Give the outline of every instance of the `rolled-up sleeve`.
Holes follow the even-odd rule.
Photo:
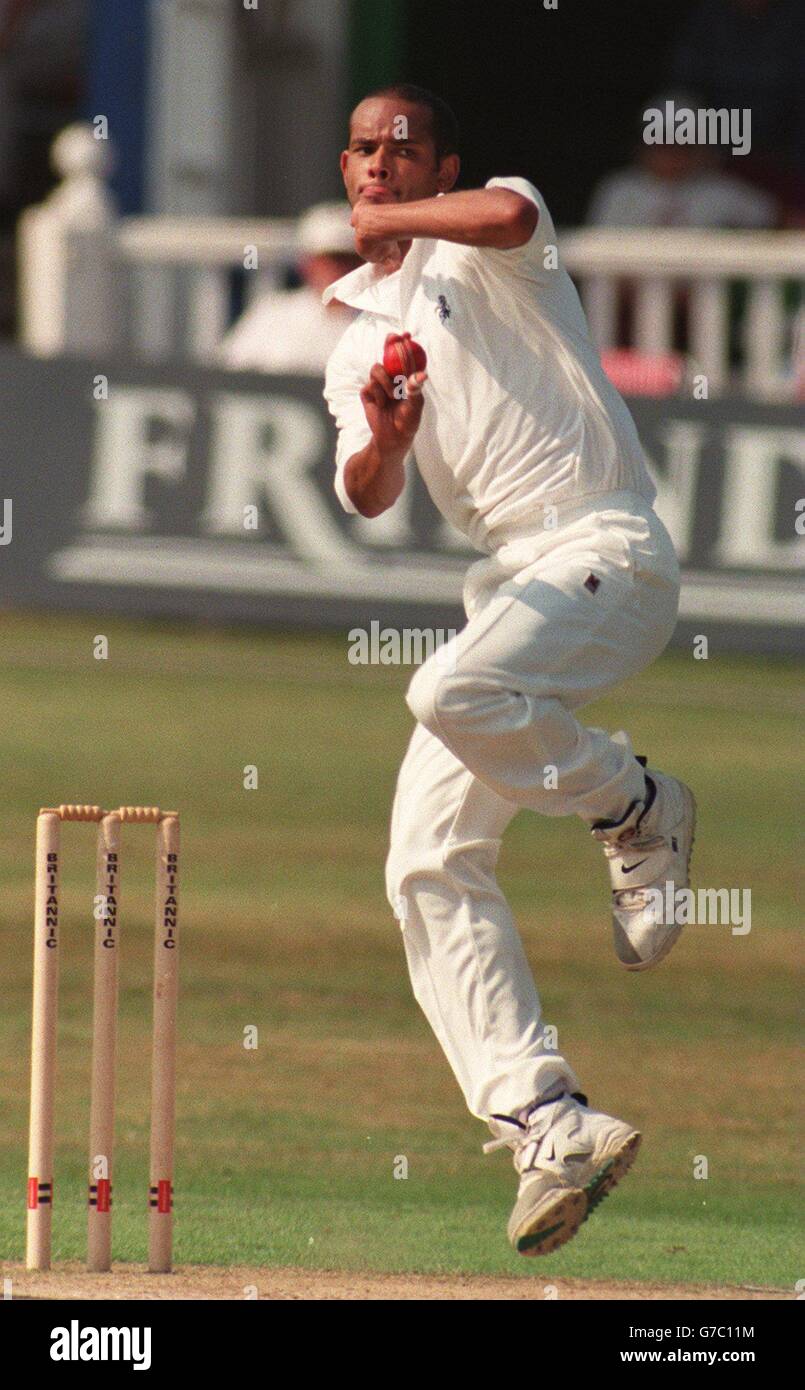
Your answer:
[[[528,241],[517,247],[506,248],[484,247],[473,248],[475,256],[484,258],[485,262],[515,273],[522,273],[538,279],[545,277],[544,255],[548,238],[553,239],[554,233],[552,223],[540,194],[531,182],[519,176],[493,177],[486,182],[485,188],[507,188],[534,203],[539,213],[538,221]]]
[[[369,366],[364,362],[360,347],[363,335],[358,320],[348,328],[331,355],[326,368],[324,395],[329,411],[334,418],[338,429],[335,463],[334,489],[341,505],[347,512],[356,513],[357,509],[348,496],[344,484],[344,472],[347,461],[366,446],[372,437],[360,397],[360,391],[368,378]]]

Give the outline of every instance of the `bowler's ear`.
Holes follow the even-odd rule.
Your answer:
[[[440,163],[439,173],[437,177],[438,191],[444,193],[449,192],[454,186],[458,179],[461,166],[460,158],[456,153],[444,157]]]

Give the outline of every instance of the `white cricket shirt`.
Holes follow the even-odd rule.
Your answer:
[[[528,243],[508,250],[464,246],[441,239],[415,238],[400,269],[389,275],[369,262],[328,287],[322,302],[334,297],[363,311],[346,331],[328,361],[324,396],[339,428],[335,488],[344,509],[355,512],[343,485],[346,461],[372,438],[359,395],[375,362],[381,361],[387,333],[409,331],[428,353],[424,414],[412,448],[419,469],[437,509],[481,551],[490,551],[532,527],[542,529],[546,505],[571,505],[600,493],[631,490],[651,502],[655,495],[632,417],[602,368],[575,287],[560,261],[556,264],[554,225],[541,196],[531,183],[519,176],[490,179],[486,187],[508,187],[536,202],[541,216]]]

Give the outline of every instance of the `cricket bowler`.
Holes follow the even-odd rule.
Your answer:
[[[338,427],[335,488],[344,509],[372,519],[393,506],[405,484],[405,461],[411,451],[435,505],[482,555],[465,577],[466,627],[416,671],[405,698],[417,722],[398,778],[386,871],[387,895],[401,926],[412,986],[474,1115],[486,1121],[494,1137],[484,1150],[511,1147],[520,1185],[507,1232],[515,1249],[526,1255],[546,1254],[566,1242],[632,1165],[642,1137],[631,1125],[591,1108],[568,1059],[546,1046],[536,985],[495,872],[503,831],[522,807],[544,816],[580,816],[603,849],[611,876],[614,947],[622,967],[645,971],[666,957],[682,930],[656,907],[659,895],[688,885],[696,803],[687,786],[636,756],[628,735],[582,726],[577,711],[648,665],[666,648],[677,618],[680,573],[671,540],[652,508],[655,492],[630,412],[602,370],[575,288],[557,256],[554,226],[540,193],[523,177],[494,177],[481,190],[453,191],[460,169],[456,120],[446,102],[422,88],[406,84],[372,93],[354,109],[341,163],[361,265],[323,292],[360,311],[329,358],[324,394]],[[426,352],[428,369],[411,373],[401,390],[382,366],[387,337],[407,332]]]

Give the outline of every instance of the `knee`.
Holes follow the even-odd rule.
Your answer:
[[[438,847],[434,842],[434,828],[411,807],[401,808],[395,806],[388,851],[385,864],[385,886],[387,899],[396,917],[402,922],[406,915],[405,904],[412,880],[436,867],[439,857]]]
[[[467,714],[472,710],[482,689],[482,683],[471,672],[457,671],[445,671],[427,662],[417,671],[409,685],[406,696],[408,707],[420,723],[438,736],[465,722]]]
[[[421,893],[429,894],[441,891],[449,874],[445,864],[445,846],[440,837],[438,827],[413,816],[393,829],[385,866],[385,881],[386,897],[401,926],[413,915],[416,902]]]
[[[399,847],[392,844],[387,855],[385,866],[385,886],[387,899],[395,916],[402,922],[405,916],[405,897],[404,888],[407,875],[406,857],[400,853]]]
[[[494,729],[503,721],[503,725],[518,724],[527,716],[528,702],[524,696],[506,687],[492,675],[485,675],[464,666],[451,671],[438,670],[427,663],[416,672],[409,686],[406,697],[409,708],[419,722],[451,746],[460,740],[463,731]]]
[[[452,823],[448,834],[441,835],[437,826],[411,821],[406,828],[393,834],[385,864],[385,886],[387,899],[401,925],[419,914],[424,903],[428,904],[427,915],[436,922],[449,915],[448,905],[472,893],[495,894],[497,890],[495,872],[502,839],[483,823],[465,825],[460,830]]]
[[[440,684],[444,677],[444,673],[434,666],[430,660],[421,665],[415,673],[409,684],[406,694],[406,703],[417,721],[433,732],[436,722],[437,692]]]

